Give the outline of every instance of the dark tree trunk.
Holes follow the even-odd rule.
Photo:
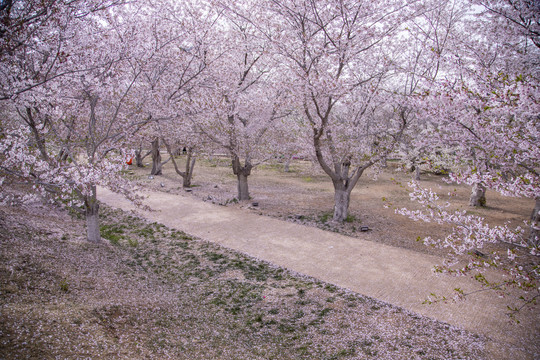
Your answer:
[[[69,156],[69,154],[68,152],[64,147],[60,152],[58,156],[58,158],[60,162],[66,162],[68,160]]]
[[[21,115],[22,119],[26,122],[32,132],[34,136],[35,143],[40,152],[42,159],[50,164],[50,159],[46,149],[45,142],[45,138],[41,134],[37,127],[39,126],[35,121],[33,113],[31,108],[27,107],[26,110],[27,118]]]
[[[135,150],[135,158],[136,166],[141,168],[144,167],[144,163],[143,162],[144,158],[145,158],[153,152],[151,151],[147,152],[143,157],[142,152],[143,150],[141,146],[139,149]]]
[[[191,184],[193,172],[196,160],[196,158],[193,154],[193,150],[191,147],[187,149],[187,154],[186,165],[184,174],[183,179],[183,188],[187,188],[191,187]]]
[[[152,156],[152,166],[151,175],[162,175],[162,167],[161,156],[159,148],[159,138],[156,138],[156,139],[152,141],[152,148],[151,152]]]
[[[531,229],[529,237],[529,245],[535,247],[540,246],[540,197],[536,198],[535,207],[532,212],[531,217]]]
[[[237,155],[233,155],[232,161],[233,173],[237,176],[238,182],[238,200],[242,201],[250,199],[248,183],[248,176],[251,174],[252,166],[249,160],[246,160],[244,165],[242,166],[239,159]]]
[[[186,188],[190,188],[191,186],[191,177],[185,176],[187,177],[183,177],[183,187]]]
[[[173,152],[169,144],[164,140],[163,140],[168,152],[171,160],[174,166],[176,173],[183,178],[183,188],[187,188],[191,187],[191,182],[194,168],[196,160],[196,158],[193,154],[193,149],[194,148],[190,147],[186,149],[187,156],[185,168],[185,171],[183,172],[179,170],[178,165],[173,155]]]
[[[96,191],[96,187],[92,185],[91,195],[85,196],[84,201],[86,214],[87,234],[87,239],[89,242],[98,243],[101,241],[100,233],[99,218],[99,204],[97,200]]]
[[[485,207],[486,205],[486,195],[485,197],[486,190],[485,186],[479,183],[473,185],[469,203],[470,206],[479,207]]]
[[[140,149],[135,151],[135,156],[136,166],[139,167],[144,167],[142,155],[142,150]]]

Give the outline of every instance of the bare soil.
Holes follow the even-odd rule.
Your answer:
[[[96,246],[85,241],[84,221],[47,205],[34,203],[21,206],[0,206],[0,359],[102,358],[117,359],[481,359],[493,357],[486,350],[487,339],[417,314],[266,263],[123,212],[102,207],[102,244]],[[198,161],[191,193],[197,198],[247,211],[356,236],[372,241],[432,254],[443,254],[443,250],[426,247],[415,239],[427,235],[443,235],[445,230],[433,224],[415,223],[395,214],[392,208],[409,205],[407,190],[399,185],[408,182],[409,175],[389,167],[374,181],[367,175],[352,194],[350,221],[340,226],[330,223],[333,194],[328,178],[309,162],[295,161],[289,173],[283,173],[281,163],[258,167],[249,178],[252,202],[235,202],[236,182],[226,158],[216,158]],[[528,216],[533,204],[527,200],[506,198],[488,192],[488,207],[484,209],[467,208],[468,188],[458,187],[458,206],[486,217],[492,222],[518,224]],[[171,193],[183,192],[181,180],[170,164],[165,164],[163,176],[148,177],[150,168],[131,168],[131,177],[147,187]],[[444,184],[440,176],[424,174],[423,184],[446,192],[455,186]],[[392,207],[384,209],[382,197],[387,198]],[[361,225],[370,227],[368,234],[359,232]]]
[[[103,244],[95,245],[85,242],[84,220],[72,217],[66,212],[37,203],[0,208],[0,358],[7,359],[168,359],[485,359],[483,338],[448,325],[342,289],[315,279],[302,276],[210,243],[192,238],[184,233],[140,219],[124,212],[101,207]]]
[[[434,255],[444,256],[448,251],[426,246],[420,240],[427,236],[436,237],[445,237],[451,228],[432,223],[416,222],[395,213],[395,209],[405,207],[414,208],[415,204],[409,200],[407,184],[412,176],[400,168],[399,164],[390,162],[387,168],[377,174],[365,173],[352,193],[348,220],[342,224],[332,223],[334,193],[330,179],[318,166],[308,161],[295,160],[291,163],[289,172],[285,172],[281,163],[264,164],[254,169],[248,180],[252,200],[247,202],[236,202],[237,183],[228,158],[216,156],[208,159],[199,159],[196,165],[191,191],[193,195],[203,200],[226,206],[245,209],[256,213],[344,234],[353,237],[361,235],[363,239]],[[465,209],[471,214],[482,216],[491,224],[501,225],[508,222],[511,226],[524,226],[523,221],[528,219],[534,206],[534,200],[506,197],[494,192],[487,190],[487,206],[483,208],[472,208],[468,204],[471,189],[463,185],[448,184],[443,181],[444,176],[423,171],[420,185],[436,190],[443,200],[453,190],[458,195],[452,198],[453,209]],[[149,177],[150,167],[142,168],[131,167],[133,178],[146,188],[173,193],[183,192],[181,177],[175,173],[172,164],[166,163],[161,176]],[[506,252],[506,247],[491,247],[482,252],[499,251]],[[369,228],[367,234],[360,231],[365,225]]]

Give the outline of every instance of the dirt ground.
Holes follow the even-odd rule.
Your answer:
[[[190,191],[186,194],[181,185],[181,179],[167,163],[164,168],[164,174],[160,176],[149,176],[150,167],[132,169],[132,176],[147,190],[189,196],[242,212],[267,216],[343,234],[351,237],[397,248],[404,248],[417,253],[439,256],[440,260],[448,255],[448,250],[425,246],[420,240],[424,237],[444,238],[451,229],[435,223],[415,222],[395,213],[395,208],[408,207],[415,208],[409,197],[410,190],[406,186],[412,175],[402,171],[396,163],[391,163],[378,174],[366,173],[352,193],[349,219],[339,226],[331,222],[333,206],[333,190],[330,180],[318,167],[307,161],[294,161],[289,172],[284,172],[281,163],[266,164],[253,171],[249,179],[251,200],[240,202],[236,200],[236,178],[232,173],[229,160],[225,157],[215,157],[198,161]],[[532,200],[504,197],[492,192],[487,192],[487,208],[473,208],[468,205],[470,188],[446,183],[443,176],[424,171],[421,177],[421,186],[431,188],[440,194],[442,200],[448,199],[448,192],[454,192],[451,209],[465,210],[470,214],[484,217],[489,224],[523,226],[523,220],[527,219],[534,204]],[[506,255],[508,247],[503,244],[487,246],[478,250],[489,256],[496,252],[509,266]],[[519,265],[529,268],[538,262],[536,258],[520,250]],[[485,301],[492,302],[494,296],[515,297],[513,290],[507,288],[508,293],[492,294]],[[222,212],[224,217],[217,222],[230,222],[229,212]],[[444,316],[450,313],[459,317],[462,310],[456,309],[452,312],[447,309]],[[465,266],[468,256],[463,256],[460,263]],[[362,226],[368,226],[369,232],[359,231]],[[529,335],[535,336],[536,330],[530,329]],[[497,325],[490,330],[497,332]],[[498,354],[495,358],[507,358]],[[159,205],[160,210],[167,212],[163,207]],[[255,251],[259,257],[264,254]],[[530,308],[531,314],[538,314]],[[308,272],[312,276],[321,277],[312,273]],[[391,303],[396,303],[389,299],[385,299]]]
[[[299,359],[386,359],[454,359],[511,358],[507,356],[492,356],[488,339],[311,278],[299,277],[269,263],[262,262],[154,223],[103,207],[101,228],[105,244],[95,246],[84,241],[84,222],[39,204],[31,207],[0,209],[0,358],[148,358]],[[394,182],[407,182],[409,175],[388,168],[375,182],[367,175],[352,194],[351,221],[339,227],[329,224],[333,195],[328,179],[308,162],[294,162],[290,173],[284,173],[280,164],[267,165],[256,169],[250,179],[252,201],[235,203],[236,182],[226,158],[215,158],[197,162],[191,196],[248,212],[270,216],[355,236],[360,226],[369,226],[371,231],[362,235],[363,239],[436,255],[440,250],[427,247],[414,240],[419,236],[441,234],[445,230],[429,224],[414,223],[383,207],[383,195],[397,208],[408,204],[408,192]],[[504,198],[488,193],[488,209],[473,210],[498,224],[508,220],[518,224],[529,215],[532,204],[524,200]],[[164,176],[149,177],[150,168],[131,168],[131,176],[146,187],[170,193],[183,193],[180,177],[166,163]],[[443,193],[453,188],[434,175],[424,174],[424,185],[443,188]],[[457,206],[467,207],[468,189],[460,186]]]
[[[333,189],[330,179],[320,168],[309,161],[294,160],[291,164],[289,173],[283,171],[284,165],[277,162],[261,165],[253,170],[249,180],[251,201],[237,203],[236,198],[236,178],[232,171],[228,157],[216,157],[197,160],[191,189],[193,196],[215,203],[231,207],[247,209],[265,215],[341,233],[353,237],[359,235],[361,226],[368,226],[370,230],[367,235],[362,233],[364,239],[425,253],[443,256],[447,251],[426,246],[419,239],[427,236],[444,237],[451,228],[432,223],[416,222],[395,213],[396,208],[409,207],[414,208],[414,204],[409,199],[409,191],[406,186],[412,175],[402,170],[397,163],[389,162],[388,167],[378,174],[367,172],[363,176],[352,193],[348,221],[341,225],[331,224],[333,207]],[[423,171],[421,178],[421,186],[435,190],[443,199],[451,191],[456,190],[457,196],[452,199],[454,209],[466,209],[469,213],[485,217],[488,223],[500,225],[508,222],[513,226],[523,225],[523,221],[528,219],[534,206],[534,200],[506,197],[488,190],[487,195],[487,208],[473,208],[468,206],[470,190],[467,186],[444,183],[443,176]],[[170,162],[163,166],[163,175],[150,177],[151,166],[143,168],[131,167],[132,175],[142,186],[171,193],[183,192],[181,177],[175,173],[173,166]],[[484,251],[506,250],[491,248]],[[391,206],[385,208],[385,203]]]
[[[0,206],[0,359],[300,359],[486,359],[485,338],[417,314],[266,263],[155,223],[143,220],[128,213],[102,206],[100,215],[103,240],[99,245],[87,243],[84,234],[84,220],[72,217],[65,211],[38,202],[21,206]]]

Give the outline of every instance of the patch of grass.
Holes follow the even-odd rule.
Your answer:
[[[333,213],[331,212],[326,212],[319,216],[319,221],[323,223],[326,223],[333,218]]]
[[[179,242],[174,242],[171,244],[172,246],[181,248],[183,250],[188,250],[190,248],[188,242],[178,241]]]
[[[234,198],[226,200],[224,204],[225,205],[232,204],[236,204],[240,201],[235,197]]]
[[[124,234],[125,232],[126,226],[122,224],[108,224],[110,225],[105,224],[100,226],[100,233],[102,237],[110,241],[113,245],[118,245],[121,240],[125,238]]]
[[[244,276],[248,279],[254,279],[262,282],[267,280],[269,275],[270,269],[265,263],[259,263],[243,261],[237,261],[231,265],[239,268],[243,270]]]
[[[143,237],[147,239],[155,239],[154,232],[155,234],[155,232],[154,228],[150,225],[146,226],[147,227],[136,229],[134,232],[135,234]]]
[[[297,348],[297,352],[302,356],[306,356],[310,354],[309,350],[310,346],[308,345],[304,345]]]
[[[325,224],[332,220],[333,218],[333,212],[331,211],[327,212],[326,212],[318,216],[318,221],[324,224]],[[348,214],[348,215],[344,220],[345,223],[353,223],[356,221],[356,217],[354,215]]]
[[[222,254],[217,253],[213,252],[208,252],[205,254],[208,259],[212,261],[217,262],[219,260],[224,259],[224,255]]]
[[[246,325],[249,326],[257,325],[263,324],[264,320],[263,322],[264,315],[260,313],[256,314],[254,314],[253,317],[247,320]]]
[[[325,308],[319,312],[318,315],[321,317],[323,317],[332,311],[332,309],[330,308]]]
[[[347,348],[339,351],[329,358],[332,359],[337,359],[346,357],[353,356],[357,353],[356,352],[355,348]]]
[[[283,167],[283,165],[282,164],[266,163],[258,166],[259,169],[262,170],[270,170],[281,171]]]
[[[278,330],[282,332],[283,333],[292,333],[296,331],[296,326],[295,328],[294,324],[289,323],[288,321],[284,319],[278,326]]]
[[[337,287],[334,285],[330,284],[326,284],[324,288],[326,290],[331,293],[335,293],[337,291]]]
[[[68,279],[62,279],[60,282],[59,287],[60,285],[60,290],[67,293],[68,291],[69,293],[69,284],[67,280]]]
[[[283,277],[284,270],[281,268],[277,268],[272,274],[272,278],[277,281],[284,280],[284,275]]]
[[[299,310],[295,311],[295,312],[293,316],[294,319],[299,319],[303,317],[304,317],[305,314],[303,310]]]
[[[170,234],[171,237],[175,239],[184,240],[193,240],[193,237],[190,236],[184,233],[184,232],[173,230]]]

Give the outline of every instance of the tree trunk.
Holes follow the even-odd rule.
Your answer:
[[[26,107],[27,118],[22,117],[23,119],[29,126],[34,136],[35,143],[39,149],[42,159],[50,164],[50,159],[46,149],[45,138],[41,135],[39,130],[37,129],[37,125],[34,119],[33,113],[31,108]]]
[[[183,188],[187,188],[191,187],[191,182],[194,168],[196,160],[196,158],[193,154],[193,150],[191,147],[187,149],[187,155],[185,171],[183,178]]]
[[[159,138],[156,138],[156,139],[152,141],[152,166],[151,175],[162,175],[162,167],[161,156],[159,148]]]
[[[98,243],[101,241],[100,233],[99,218],[99,204],[97,200],[96,191],[96,187],[92,185],[92,195],[86,196],[84,200],[86,213],[87,235],[87,239],[89,242]]]
[[[58,158],[60,162],[65,162],[67,161],[69,157],[69,153],[67,149],[65,148],[66,147],[62,148],[58,155]]]
[[[412,172],[414,172],[414,177],[412,178],[416,181],[420,181],[421,177],[419,176],[421,175],[420,166],[416,164],[411,168]]]
[[[135,150],[135,156],[136,166],[139,167],[144,167],[142,153],[142,149],[137,149],[139,150]]]
[[[531,229],[529,237],[529,245],[537,248],[540,244],[540,197],[536,199],[535,207],[531,215]]]
[[[190,188],[191,186],[191,177],[186,176],[184,177],[183,178],[183,187],[186,188]]]
[[[474,184],[472,190],[470,198],[469,203],[470,206],[479,207],[485,207],[486,205],[486,197],[485,195],[486,189],[482,184],[478,183]]]
[[[191,187],[191,182],[196,159],[193,155],[193,148],[188,148],[187,152],[187,156],[185,168],[185,171],[183,172],[179,170],[178,165],[174,157],[172,149],[168,143],[163,138],[163,142],[166,147],[168,152],[170,156],[169,160],[172,160],[176,173],[182,177],[183,181],[183,188],[187,188]]]
[[[290,163],[292,159],[293,156],[291,154],[289,157],[288,155],[285,161],[284,168],[284,172],[288,172],[287,173],[290,171]]]
[[[241,172],[237,174],[238,184],[238,200],[242,201],[245,200],[249,200],[250,198],[248,186],[248,175],[246,175],[242,172]]]
[[[335,194],[334,195],[334,207],[333,222],[344,222],[348,216],[348,211],[350,200],[351,189],[347,189],[347,187],[340,183],[334,183]]]
[[[233,173],[237,176],[238,182],[238,200],[241,201],[250,199],[248,184],[248,177],[251,172],[252,166],[249,160],[247,158],[243,167],[241,164],[240,160],[237,155],[232,155],[232,161]]]
[[[140,145],[139,149],[135,150],[135,156],[136,166],[141,168],[144,167],[144,163],[143,162],[146,157],[152,153],[152,150],[148,151],[145,155],[142,155],[142,150],[143,152],[142,145]]]

